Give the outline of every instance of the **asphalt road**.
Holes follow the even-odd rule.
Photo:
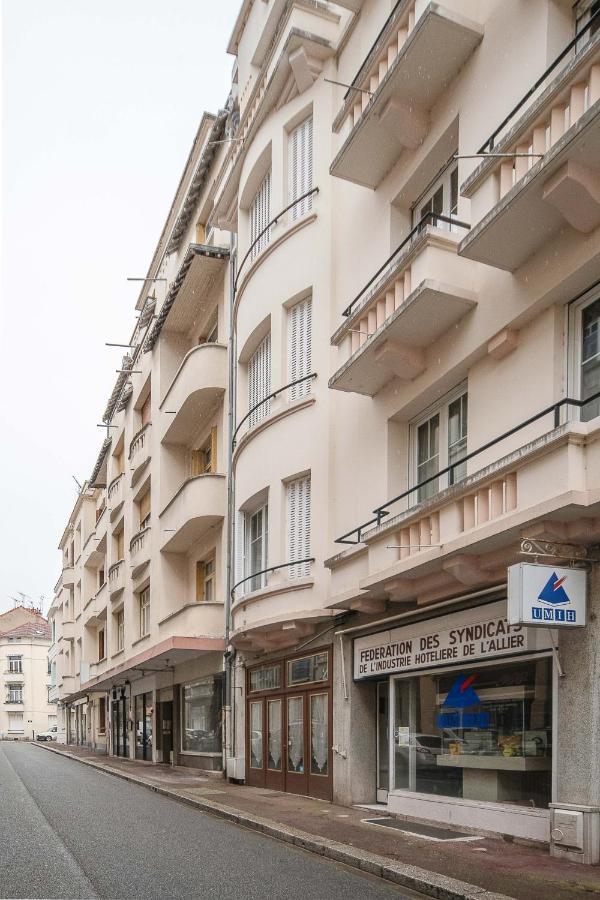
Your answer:
[[[244,898],[285,898],[289,900],[318,900],[341,897],[348,900],[399,900],[417,897],[385,882],[202,813],[161,795],[25,743],[0,742],[0,897],[5,898],[183,898]]]

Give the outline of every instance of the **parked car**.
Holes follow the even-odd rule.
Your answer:
[[[58,726],[51,726],[47,731],[39,732],[36,737],[36,741],[57,741]]]

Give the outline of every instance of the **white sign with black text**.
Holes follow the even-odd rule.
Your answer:
[[[513,625],[521,624],[555,628],[565,628],[580,627],[586,625],[586,608],[587,576],[585,570],[527,563],[521,563],[508,567],[508,620]]]
[[[547,649],[551,647],[550,637],[545,633],[509,623],[506,616],[506,600],[441,616],[358,638],[354,642],[354,679],[356,680],[449,664],[463,664],[469,661]]]

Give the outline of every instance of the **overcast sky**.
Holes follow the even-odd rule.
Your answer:
[[[105,342],[129,340],[139,285],[127,283],[126,276],[145,275],[203,111],[215,111],[226,102],[233,59],[224,50],[241,0],[102,0],[2,0],[2,301],[0,327],[0,612],[13,605],[10,597],[20,590],[36,598],[45,594],[47,611],[61,566],[57,545],[76,497],[75,475],[81,483],[90,474],[105,432],[97,428],[115,379],[122,351],[104,347]]]

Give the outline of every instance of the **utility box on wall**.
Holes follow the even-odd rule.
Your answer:
[[[245,757],[231,757],[227,759],[227,771],[226,769],[227,778],[236,781],[243,781],[245,778]]]
[[[571,861],[591,865],[600,863],[600,807],[593,807],[570,804],[561,804],[555,803],[550,805],[551,813],[551,855],[558,858],[565,858]]]

